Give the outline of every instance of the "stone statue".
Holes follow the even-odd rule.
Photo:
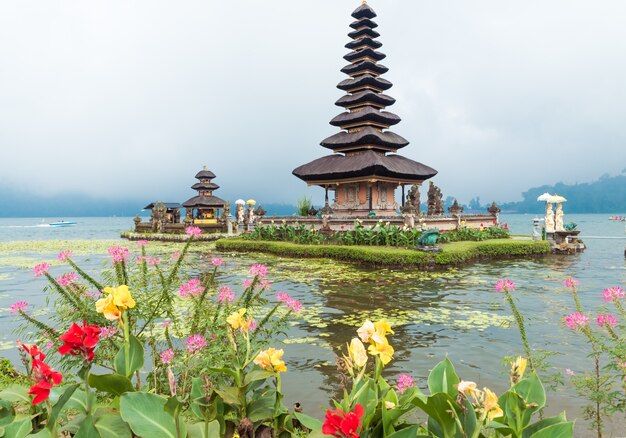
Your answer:
[[[407,195],[407,200],[405,209],[408,209],[409,212],[419,215],[420,211],[420,198],[419,187],[417,184],[413,184]]]
[[[237,205],[237,223],[243,224],[244,222],[244,216],[245,214],[243,205]]]
[[[249,206],[248,219],[248,224],[251,225],[255,223],[255,219],[254,206],[252,205]]]
[[[563,217],[562,204],[558,203],[555,214],[555,230],[558,231],[562,231],[564,230]]]
[[[545,227],[546,233],[554,233],[555,229],[555,222],[554,213],[552,209],[552,204],[548,203],[546,208],[545,221]]]
[[[430,216],[443,215],[444,211],[442,196],[441,190],[431,181],[429,186],[428,195],[428,210],[427,215]]]

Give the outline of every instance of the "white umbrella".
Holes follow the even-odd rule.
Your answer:
[[[560,203],[567,202],[567,199],[562,196],[556,195],[556,194],[546,199],[546,202],[553,203]]]
[[[243,199],[239,199],[235,201],[235,204],[238,205],[245,205],[246,203]]]
[[[550,193],[546,192],[544,194],[540,195],[537,199],[537,201],[547,201],[547,199],[551,197]]]

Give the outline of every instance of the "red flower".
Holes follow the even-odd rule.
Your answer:
[[[59,339],[65,343],[59,348],[59,352],[61,355],[70,354],[74,356],[81,356],[90,363],[94,357],[94,350],[97,343],[98,342],[101,329],[95,325],[86,325],[86,321],[82,321],[84,325],[80,326],[75,323],[73,323],[66,333],[59,338]]]
[[[49,397],[51,388],[55,385],[61,384],[62,379],[62,375],[59,373],[51,369],[49,365],[43,362],[45,356],[36,345],[29,347],[23,344],[22,347],[32,356],[32,377],[36,382],[30,389],[28,394],[35,396],[31,403],[38,404],[44,401]]]
[[[353,412],[346,413],[339,409],[326,411],[326,419],[322,428],[322,432],[327,435],[331,435],[337,438],[359,438],[357,431],[361,426],[362,424],[360,420],[364,413],[364,407],[360,404],[356,404]]]

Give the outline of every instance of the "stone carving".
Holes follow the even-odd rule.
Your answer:
[[[546,208],[545,221],[545,227],[546,233],[554,233],[555,229],[555,221],[554,214],[551,203],[548,203]]]
[[[312,216],[313,217],[317,215],[318,211],[312,205],[308,212],[308,216]]]
[[[441,190],[431,181],[429,186],[428,195],[428,209],[427,216],[438,216],[443,215],[444,211],[442,196]]]
[[[255,216],[254,207],[253,205],[249,205],[248,218],[248,224],[251,225],[255,223]]]
[[[555,216],[555,230],[558,231],[562,231],[564,230],[563,217],[562,204],[558,204],[556,209]]]
[[[408,214],[419,215],[420,211],[420,196],[419,187],[417,184],[413,184],[406,197],[406,202],[404,207],[403,212]]]
[[[244,222],[244,218],[245,214],[244,207],[243,205],[237,205],[236,208],[237,219],[237,223],[243,224]]]
[[[495,216],[497,216],[501,211],[501,210],[497,205],[495,201],[491,203],[491,206],[486,210],[490,213]]]
[[[458,204],[458,202],[455,198],[454,202],[451,207],[448,208],[448,210],[452,215],[457,216],[461,216],[459,215],[463,212],[464,208]]]
[[[256,209],[255,214],[258,223],[261,224],[263,219],[267,212],[265,211],[261,205],[258,205],[260,206]]]

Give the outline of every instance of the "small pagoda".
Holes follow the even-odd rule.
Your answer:
[[[211,181],[216,177],[214,173],[209,170],[204,166],[203,170],[198,172],[195,177],[199,182],[195,183],[191,188],[198,191],[198,195],[182,203],[182,206],[186,208],[186,214],[187,220],[193,220],[193,224],[216,224],[222,209],[224,209],[226,202],[220,198],[213,195],[213,191],[219,189],[218,185]]]
[[[430,167],[397,154],[398,150],[408,145],[408,141],[399,135],[389,131],[390,127],[399,123],[400,117],[384,109],[395,103],[395,99],[383,93],[393,85],[381,77],[389,69],[378,63],[387,56],[377,50],[383,45],[375,39],[381,35],[374,29],[378,26],[372,19],[376,17],[374,10],[365,2],[351,14],[355,21],[349,25],[354,30],[347,35],[353,40],[344,46],[352,51],[343,58],[351,63],[342,69],[350,78],[339,83],[337,87],[346,92],[335,104],[348,110],[331,119],[330,124],[342,130],[322,141],[321,146],[332,150],[335,154],[326,156],[294,169],[293,174],[309,184],[325,188],[326,207],[328,207],[328,190],[335,191],[335,201],[332,207],[335,215],[344,216],[380,215],[394,215],[400,206],[395,200],[395,190],[400,186],[411,185],[420,185],[426,180],[436,175],[437,171]]]

